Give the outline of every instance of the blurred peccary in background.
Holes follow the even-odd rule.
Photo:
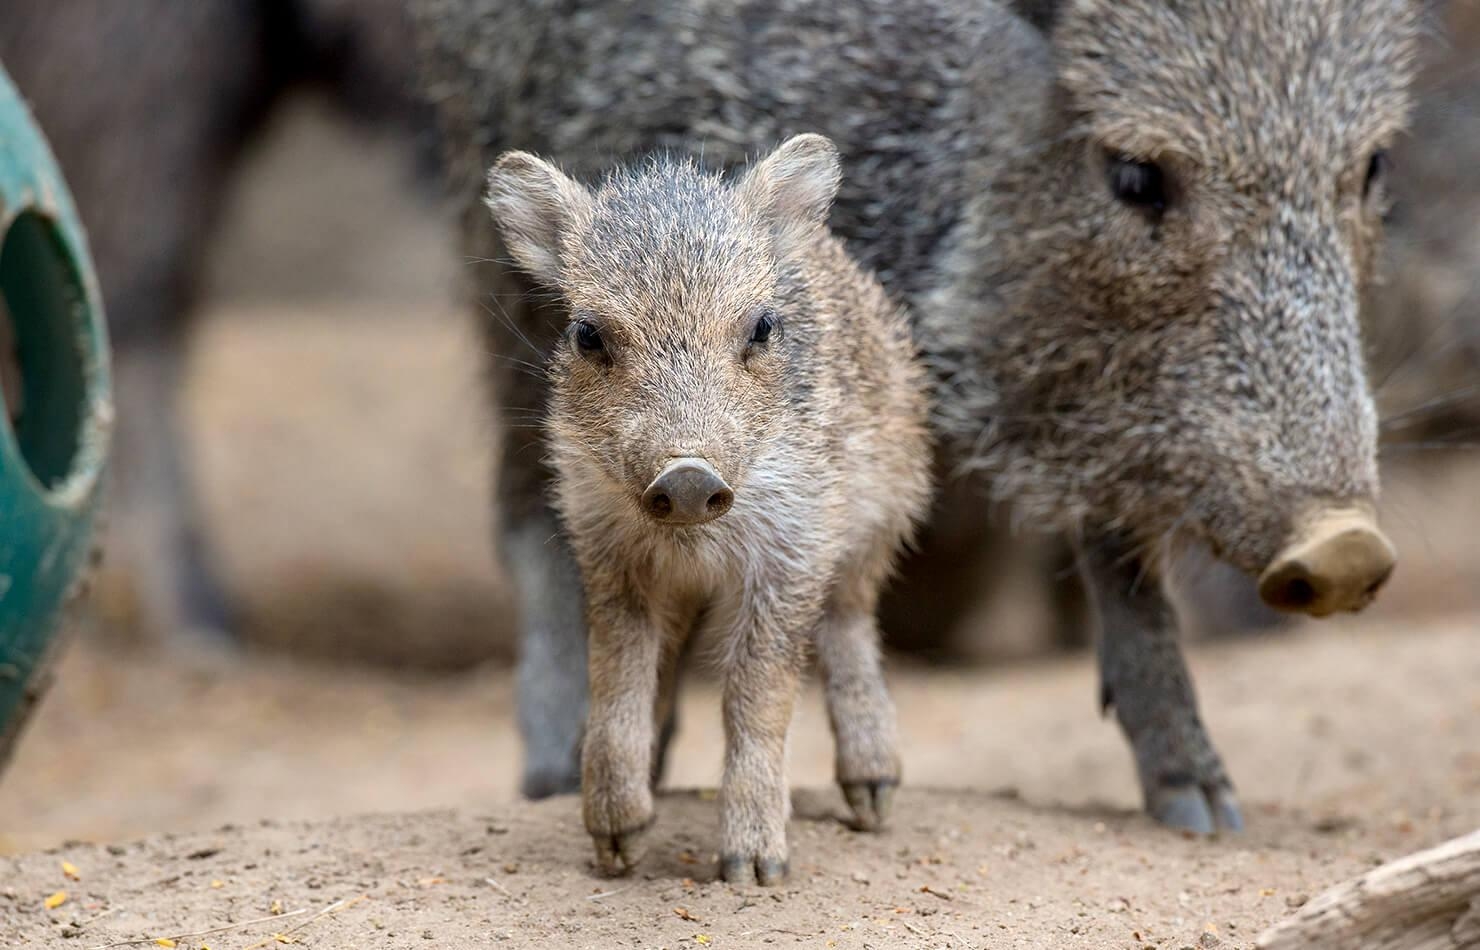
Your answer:
[[[138,632],[148,637],[224,632],[231,620],[204,536],[179,434],[184,324],[195,302],[203,254],[240,158],[272,109],[293,88],[317,84],[356,115],[375,122],[395,123],[410,138],[426,127],[411,85],[404,13],[400,0],[138,0],[121,3],[104,0],[13,0],[0,19],[0,60],[26,97],[57,154],[87,229],[103,292],[114,346],[117,428],[111,478],[109,563],[127,571]]]

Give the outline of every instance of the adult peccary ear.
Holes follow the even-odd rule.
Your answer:
[[[485,200],[510,252],[519,266],[542,284],[555,286],[561,278],[561,236],[574,225],[590,216],[592,196],[584,187],[551,164],[527,152],[515,151],[503,154],[489,171]]]
[[[788,139],[750,169],[738,185],[742,200],[769,218],[779,240],[800,236],[825,223],[841,181],[841,169],[838,151],[829,138],[815,134],[801,134]]]

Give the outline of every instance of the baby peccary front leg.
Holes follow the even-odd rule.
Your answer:
[[[1208,835],[1219,829],[1235,832],[1243,827],[1241,812],[1222,763],[1198,715],[1192,683],[1180,651],[1175,615],[1160,585],[1125,544],[1109,540],[1087,551],[1087,572],[1103,619],[1099,647],[1102,703],[1106,709],[1113,705],[1118,719],[1133,748],[1147,810],[1159,823]]]
[[[651,781],[655,737],[654,708],[662,644],[660,634],[638,610],[594,603],[590,611],[590,713],[582,750],[583,819],[594,841],[598,870],[611,876],[631,871],[643,855],[643,836],[653,821]]]
[[[800,682],[802,655],[796,645],[779,635],[768,635],[755,631],[741,647],[726,678],[723,709],[726,738],[726,751],[721,800],[722,849],[720,874],[730,883],[781,884],[789,870],[786,830],[790,801],[785,775],[786,739]]]
[[[827,707],[836,746],[836,777],[860,830],[873,831],[883,828],[900,776],[895,709],[884,682],[873,598],[867,595],[856,602],[835,598],[818,630],[817,647]]]

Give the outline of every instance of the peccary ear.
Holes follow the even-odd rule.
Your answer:
[[[815,134],[801,134],[788,139],[748,171],[738,185],[742,199],[771,219],[779,240],[804,234],[817,226],[824,225],[841,180],[840,160],[837,149],[828,138]]]
[[[589,217],[592,197],[584,187],[551,164],[527,152],[515,151],[503,154],[489,171],[487,194],[485,200],[509,250],[520,267],[541,283],[550,286],[557,285],[561,277],[560,236],[574,224]]]

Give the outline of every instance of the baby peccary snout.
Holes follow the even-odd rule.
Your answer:
[[[674,525],[697,525],[707,523],[725,514],[734,503],[734,492],[708,461],[698,458],[679,458],[670,462],[641,495],[643,508],[657,522]]]
[[[526,152],[505,154],[490,172],[488,202],[512,258],[567,306],[571,327],[551,356],[547,432],[555,476],[555,502],[585,586],[590,704],[581,751],[583,814],[602,873],[625,873],[641,858],[643,835],[652,822],[655,748],[671,721],[683,644],[695,634],[719,641],[726,748],[721,793],[720,873],[730,882],[780,883],[788,865],[785,753],[792,709],[809,653],[817,653],[836,746],[836,776],[861,830],[881,827],[900,776],[894,709],[884,685],[874,610],[896,553],[928,506],[931,453],[925,380],[904,316],[824,225],[839,181],[838,155],[828,139],[806,134],[789,140],[733,183],[684,161],[658,159],[612,175],[594,192]]]

